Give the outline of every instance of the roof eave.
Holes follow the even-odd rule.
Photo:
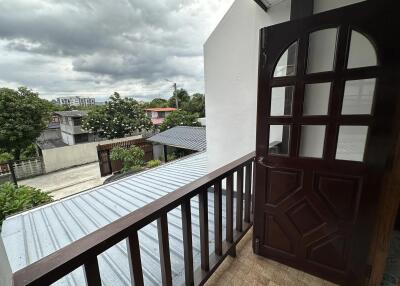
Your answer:
[[[261,0],[253,0],[266,12],[267,12],[269,7]]]

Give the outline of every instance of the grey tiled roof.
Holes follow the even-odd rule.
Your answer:
[[[201,151],[206,149],[206,131],[205,127],[194,127],[182,126],[178,126],[157,134],[149,138],[148,140],[154,142],[170,146],[186,149],[197,151]]]
[[[41,141],[37,141],[37,145],[38,145],[40,149],[44,150],[56,148],[68,146],[67,144],[62,141],[62,139],[48,139],[50,140]]]
[[[1,237],[4,244],[12,271],[14,272],[46,256],[92,232],[171,192],[202,177],[207,174],[207,155],[204,151],[191,156],[125,178],[19,214],[10,217],[5,220],[2,228]],[[98,256],[102,285],[109,286],[121,286],[130,285],[130,277],[126,241],[124,240]],[[144,279],[145,285],[161,285],[160,257],[159,253],[156,221],[139,230],[139,237]],[[184,268],[182,222],[180,207],[168,212],[168,223],[172,271],[174,285],[182,285],[184,277]],[[200,238],[198,200],[197,196],[191,199],[193,235],[194,268],[200,267]],[[82,266],[69,275],[52,284],[58,286],[75,286],[86,285]],[[209,236],[214,238],[214,231],[213,196],[208,195],[209,223]],[[211,238],[208,245],[210,249],[214,249],[214,242]],[[225,218],[225,199],[223,199],[223,215]],[[224,218],[223,227],[224,231],[226,227]]]

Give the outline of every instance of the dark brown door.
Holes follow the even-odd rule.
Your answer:
[[[101,176],[106,176],[112,174],[111,161],[109,157],[109,151],[107,150],[102,150],[98,151],[99,164]]]
[[[394,128],[393,123],[399,88],[399,49],[397,37],[400,25],[399,6],[395,1],[368,1],[299,20],[285,23],[262,29],[260,53],[257,126],[255,211],[254,226],[254,249],[256,253],[343,285],[364,285],[368,275],[368,254],[383,174],[390,166]]]

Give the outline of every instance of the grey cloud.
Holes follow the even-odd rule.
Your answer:
[[[85,89],[93,88],[99,90],[99,86],[106,85],[123,89],[136,88],[138,93],[146,94],[146,88],[152,89],[161,85],[164,78],[181,79],[187,89],[202,88],[203,73],[202,62],[202,44],[232,0],[114,0],[65,0],[61,1],[45,0],[1,0],[0,7],[2,14],[0,21],[0,53],[10,55],[17,63],[0,59],[0,66],[14,69],[27,65],[26,69],[37,75],[25,73],[23,78],[16,69],[7,75],[0,71],[0,81],[27,83],[46,91],[56,90],[55,85],[59,84],[62,92],[79,88],[78,83],[85,83]],[[43,65],[38,58],[42,59]]]

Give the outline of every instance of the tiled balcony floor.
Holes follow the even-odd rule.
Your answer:
[[[250,230],[237,246],[237,258],[227,257],[216,272],[214,273],[206,284],[206,286],[215,286],[232,285],[245,286],[249,285],[280,286],[334,286],[335,284],[325,281],[321,279],[289,267],[268,259],[260,257],[254,254],[253,253],[251,244],[252,230]]]

